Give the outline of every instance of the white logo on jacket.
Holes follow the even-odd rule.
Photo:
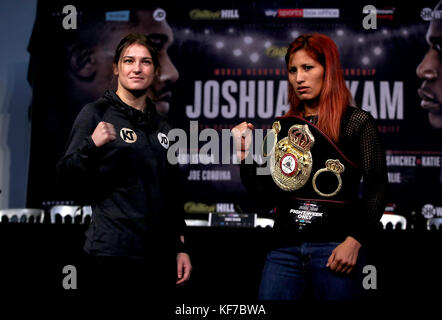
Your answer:
[[[163,133],[159,132],[157,136],[160,143],[165,149],[168,149],[169,147],[169,140],[167,136]]]
[[[137,136],[133,129],[126,128],[122,128],[120,131],[120,136],[123,141],[127,143],[132,143],[136,142],[137,138]]]

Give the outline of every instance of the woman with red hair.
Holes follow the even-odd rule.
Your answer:
[[[271,175],[258,174],[258,166],[253,160],[249,149],[253,124],[244,122],[236,126],[232,131],[237,147],[237,155],[241,162],[241,177],[249,192],[262,202],[263,208],[273,208],[275,222],[273,242],[264,267],[258,298],[266,300],[292,300],[310,298],[321,300],[360,299],[362,292],[362,271],[365,261],[364,249],[377,228],[384,209],[388,182],[386,170],[385,155],[375,121],[369,113],[351,105],[352,97],[345,83],[336,44],[326,35],[314,33],[299,36],[289,46],[285,59],[288,71],[290,109],[284,116],[276,119],[263,144],[263,153],[268,160]],[[360,186],[361,177],[364,181],[362,193]]]

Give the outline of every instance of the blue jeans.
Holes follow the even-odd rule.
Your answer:
[[[328,260],[333,250],[339,243],[335,242],[319,243],[306,242],[296,247],[279,248],[268,253],[262,276],[259,292],[259,300],[295,300],[304,299],[327,300],[351,300],[361,298],[363,291],[362,285],[363,279],[362,270],[365,264],[365,256],[361,249],[359,252],[357,263],[355,267],[350,274],[344,274],[336,273],[326,266]]]

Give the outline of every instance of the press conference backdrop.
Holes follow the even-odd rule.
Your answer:
[[[37,0],[26,1],[26,8],[21,2],[4,0],[0,4],[0,37],[4,44],[0,53],[0,209],[12,207],[24,207],[26,203],[26,189],[29,160],[30,123],[29,110],[32,92],[26,78],[30,54],[26,51],[35,18]]]
[[[178,160],[181,171],[180,181],[185,202],[183,209],[189,216],[216,211],[260,212],[241,184],[238,166],[232,163],[227,143],[222,149],[222,136],[236,124],[243,121],[252,122],[256,128],[270,129],[274,118],[288,111],[287,90],[288,83],[284,57],[288,44],[299,35],[308,32],[325,33],[335,41],[340,52],[345,78],[357,105],[370,113],[376,119],[386,150],[390,189],[388,210],[412,219],[422,220],[442,215],[441,178],[442,132],[430,125],[427,111],[422,109],[417,91],[422,82],[415,71],[429,48],[425,38],[435,1],[384,1],[373,3],[377,9],[375,25],[362,24],[369,14],[362,12],[368,1],[209,1],[185,1],[178,5],[158,4],[162,10],[128,2],[95,5],[84,1],[39,2],[37,19],[30,45],[32,76],[34,86],[32,139],[28,196],[28,206],[42,207],[59,202],[70,202],[69,197],[59,195],[54,185],[53,168],[63,153],[73,120],[83,105],[98,98],[106,88],[114,88],[115,82],[110,72],[110,63],[97,68],[95,73],[82,77],[80,64],[72,64],[74,48],[90,48],[94,52],[110,58],[118,41],[128,31],[147,32],[162,49],[166,88],[162,92],[163,106],[171,124],[187,133],[187,141],[181,141]],[[76,29],[64,29],[63,6],[74,5],[77,11]],[[43,65],[59,63],[60,79],[48,78]],[[207,139],[207,128],[217,129],[218,135]],[[197,155],[208,148],[213,153],[207,157]],[[217,151],[225,164],[215,164]],[[47,58],[48,50],[54,50],[58,53]],[[199,144],[191,143],[191,137],[197,137]],[[259,157],[259,142],[254,154]]]

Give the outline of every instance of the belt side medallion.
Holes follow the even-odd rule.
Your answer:
[[[325,164],[325,168],[319,169],[314,175],[312,181],[313,188],[317,194],[318,194],[324,197],[330,197],[334,196],[341,190],[342,186],[342,180],[340,174],[344,172],[345,168],[345,167],[338,159],[332,160],[334,159],[328,159]],[[316,183],[316,180],[319,175],[325,172],[329,172],[333,173],[336,177],[338,182],[337,188],[334,191],[330,193],[324,193],[319,190]]]

